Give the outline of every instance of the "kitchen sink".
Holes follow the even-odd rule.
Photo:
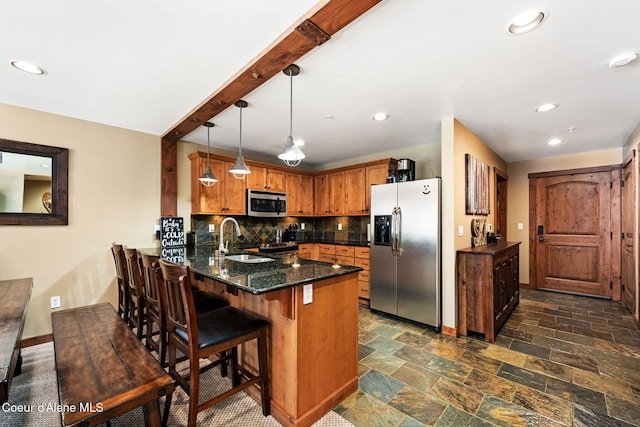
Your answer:
[[[242,254],[238,255],[225,256],[225,259],[235,261],[247,263],[260,263],[274,261],[276,260],[272,258],[258,256],[249,254]]]

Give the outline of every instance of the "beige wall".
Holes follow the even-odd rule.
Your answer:
[[[478,138],[462,124],[454,119],[447,119],[442,121],[443,197],[442,211],[443,215],[442,227],[443,253],[443,325],[453,328],[457,325],[457,296],[455,272],[455,263],[456,251],[471,246],[471,238],[470,227],[472,218],[485,218],[488,224],[493,224],[495,207],[493,198],[491,202],[489,216],[474,216],[465,214],[465,154],[470,154],[489,165],[492,169],[496,167],[503,171],[507,170],[507,163],[490,149]],[[492,193],[495,189],[494,174],[490,173],[490,187]],[[463,236],[458,236],[458,226],[463,226]]]
[[[507,232],[510,241],[521,241],[520,252],[520,283],[529,284],[529,264],[529,185],[528,174],[531,173],[620,164],[622,160],[622,148],[603,150],[537,159],[528,161],[509,163],[506,171],[508,175],[508,186],[507,191],[508,195],[507,212]],[[517,230],[518,223],[523,223],[523,230]]]
[[[415,161],[415,165],[416,179],[425,179],[442,176],[441,167],[441,142],[437,141],[432,143],[411,147],[399,149],[392,149],[385,152],[360,156],[356,158],[346,159],[342,161],[324,164],[314,170],[325,170],[330,169],[387,158],[393,158],[398,159],[407,158]]]
[[[153,227],[157,222],[160,212],[160,137],[127,130],[16,107],[0,104],[0,114],[2,121],[1,138],[68,148],[70,152],[69,167],[69,226],[0,226],[0,280],[32,276],[34,283],[23,338],[51,333],[49,298],[55,295],[61,296],[62,309],[107,301],[115,305],[117,297],[113,259],[109,248],[114,240],[133,247],[154,246]]]

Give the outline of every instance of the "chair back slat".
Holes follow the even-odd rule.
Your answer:
[[[189,267],[168,262],[161,259],[159,261],[160,267],[158,277],[160,281],[164,284],[167,298],[167,327],[170,334],[175,328],[185,331],[190,341],[197,343],[197,328],[195,310],[190,280],[190,272]]]
[[[159,268],[159,264],[154,267],[154,263],[157,263],[159,258],[158,256],[141,253],[140,257],[142,268],[142,279],[145,290],[145,294],[148,301],[152,304],[157,306],[161,305],[158,283],[154,272],[155,268]]]
[[[119,284],[125,285],[125,289],[128,285],[129,277],[126,268],[126,261],[124,253],[123,245],[114,243],[112,245],[112,252],[116,269],[116,276],[118,280]]]
[[[128,274],[128,284],[130,288],[134,291],[136,295],[144,295],[144,291],[142,282],[142,278],[140,266],[140,262],[138,258],[138,253],[136,249],[132,248],[124,248],[124,252],[126,265]]]

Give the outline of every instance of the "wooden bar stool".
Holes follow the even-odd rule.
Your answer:
[[[145,294],[146,336],[146,345],[149,350],[157,352],[159,362],[163,367],[166,366],[166,352],[167,342],[166,309],[167,303],[166,290],[164,285],[157,277],[156,270],[160,269],[158,261],[160,256],[143,253],[139,253],[142,269],[142,275]],[[213,295],[198,290],[194,290],[193,294],[196,313],[213,310],[229,305],[226,301]]]
[[[116,272],[116,276],[118,288],[118,304],[117,311],[119,316],[124,319],[127,324],[129,323],[129,309],[128,274],[126,268],[126,262],[122,245],[114,242],[111,249],[113,255]]]
[[[146,328],[145,343],[148,350],[155,351],[158,355],[159,363],[164,367],[166,363],[166,324],[165,313],[166,297],[163,292],[164,287],[158,286],[154,269],[159,268],[158,260],[158,256],[141,253],[140,256],[142,267],[142,274],[146,297],[145,300]],[[157,335],[154,331],[154,324],[157,328]]]
[[[188,427],[195,427],[198,413],[254,384],[258,384],[260,388],[263,416],[270,415],[270,402],[267,348],[267,332],[269,324],[266,320],[232,307],[225,307],[202,313],[196,313],[194,305],[190,279],[190,271],[187,266],[179,265],[160,260],[160,269],[157,275],[166,287],[167,299],[167,316],[169,373],[189,396],[189,404]],[[200,374],[222,363],[230,363],[232,388],[199,405]],[[257,339],[258,357],[258,373],[253,373],[238,363],[237,354],[239,345]],[[176,368],[176,356],[178,350],[189,358],[189,371],[187,376],[183,377]],[[218,353],[218,359],[200,368],[200,359],[209,358]]]
[[[136,330],[136,335],[140,341],[145,336],[144,329],[146,317],[145,302],[145,295],[139,259],[137,250],[133,248],[126,248],[125,246],[124,251],[128,275],[129,309],[129,323],[132,328]]]

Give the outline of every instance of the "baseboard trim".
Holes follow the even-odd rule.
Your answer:
[[[442,324],[441,329],[442,334],[450,336],[457,337],[458,335],[458,331],[457,327],[453,328]]]
[[[53,341],[53,334],[45,334],[47,335],[43,335],[29,338],[21,340],[21,348],[24,348],[33,346]]]

